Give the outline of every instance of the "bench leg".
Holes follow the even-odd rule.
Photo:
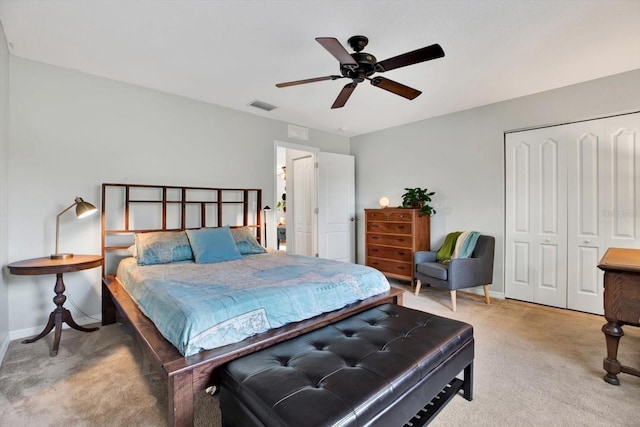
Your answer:
[[[473,398],[473,361],[464,369],[464,376],[463,395],[466,400],[471,401]]]

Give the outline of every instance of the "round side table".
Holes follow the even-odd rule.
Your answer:
[[[73,272],[98,267],[102,265],[103,257],[98,255],[74,255],[73,257],[62,259],[53,259],[46,257],[24,260],[12,263],[8,265],[10,273],[16,275],[33,275],[56,274],[57,279],[54,288],[55,295],[53,301],[57,306],[51,313],[47,324],[40,334],[30,339],[23,340],[22,343],[32,343],[46,336],[51,330],[55,328],[55,335],[53,345],[49,356],[56,356],[58,351],[62,328],[62,323],[66,323],[73,328],[85,332],[93,332],[100,328],[86,328],[77,324],[73,319],[69,310],[63,307],[66,297],[64,294],[65,288],[63,280],[63,273]]]

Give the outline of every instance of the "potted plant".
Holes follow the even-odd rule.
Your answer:
[[[405,188],[406,192],[402,196],[402,207],[415,208],[420,210],[420,216],[430,215],[429,216],[436,214],[436,210],[427,203],[432,201],[431,197],[436,193],[434,192],[430,192],[425,188]]]
[[[286,192],[281,195],[281,200],[277,202],[276,208],[281,210],[286,213]]]

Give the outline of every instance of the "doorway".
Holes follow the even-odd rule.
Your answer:
[[[292,254],[311,256],[317,256],[317,222],[315,212],[317,201],[316,169],[318,150],[304,146],[276,141],[275,145],[276,153],[275,177],[276,199],[276,248]]]

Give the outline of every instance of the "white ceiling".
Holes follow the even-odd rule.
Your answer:
[[[348,136],[352,136],[640,68],[640,0],[395,0],[253,1],[157,0],[0,0],[0,18],[13,55],[183,96],[291,123]],[[278,89],[275,83],[340,73],[337,60],[315,41],[315,37],[335,37],[347,47],[347,38],[358,33],[370,38],[366,51],[381,60],[437,42],[443,47],[446,57],[383,73],[385,77],[423,91],[413,102],[365,83],[359,85],[343,109],[329,109],[346,80],[326,81]],[[275,105],[279,108],[267,113],[247,105],[256,99]]]

